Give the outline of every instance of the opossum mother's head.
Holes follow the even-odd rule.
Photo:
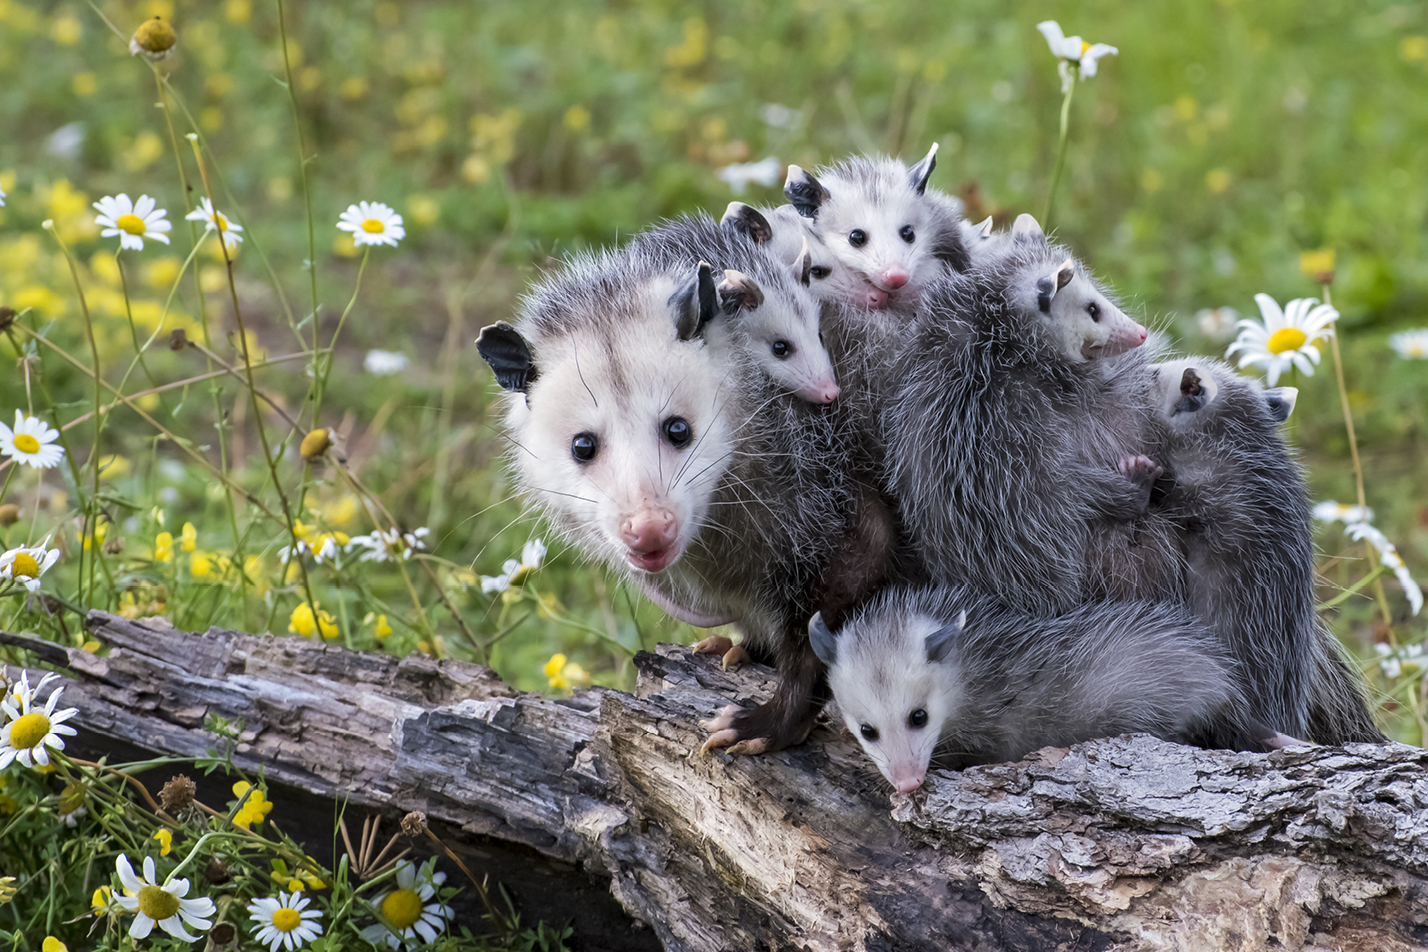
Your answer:
[[[517,469],[526,491],[538,500],[553,524],[590,555],[616,566],[657,573],[679,560],[699,531],[732,452],[730,366],[716,358],[702,340],[703,326],[717,314],[718,301],[709,267],[703,264],[692,278],[661,276],[626,287],[615,315],[609,295],[564,292],[557,302],[564,311],[556,321],[525,321],[528,338],[504,322],[484,329],[477,347],[511,395],[508,418]]]

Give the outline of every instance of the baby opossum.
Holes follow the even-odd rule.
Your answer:
[[[926,187],[935,165],[937,144],[913,167],[905,167],[897,160],[854,157],[813,174],[791,164],[784,190],[787,199],[801,215],[812,221],[812,227],[839,264],[828,279],[817,290],[828,299],[870,310],[889,309],[905,320],[916,311],[918,298],[927,285],[948,269],[965,271],[971,262],[960,225],[961,209],[958,200]]]
[[[691,265],[703,259],[715,268],[738,272],[741,286],[750,292],[745,304],[759,303],[733,312],[738,319],[711,323],[704,336],[718,350],[739,346],[747,349],[764,373],[808,402],[831,403],[841,391],[820,333],[820,305],[809,289],[814,270],[812,256],[801,236],[798,247],[786,255],[780,252],[792,241],[776,242],[766,220],[763,227],[733,227],[727,214],[723,225],[706,215],[697,214],[665,222],[635,237],[631,243],[632,252],[672,266]],[[740,216],[740,225],[753,221],[752,216]]]
[[[912,534],[935,579],[970,583],[1027,612],[1063,613],[1094,597],[1160,597],[1174,593],[1180,571],[1171,526],[1157,525],[1148,512],[1149,493],[1161,470],[1145,453],[1150,420],[1150,375],[1140,347],[1148,332],[1119,309],[1065,249],[1049,244],[1032,217],[1019,217],[1004,251],[970,273],[947,275],[924,293],[922,311],[898,356],[893,377],[897,384],[885,416],[890,477]]]
[[[703,339],[710,325],[722,320],[719,286],[709,265],[675,267],[636,244],[625,250],[578,258],[527,294],[517,326],[498,324],[483,330],[477,347],[509,394],[506,412],[518,482],[558,530],[584,552],[632,578],[677,616],[694,622],[735,621],[745,634],[745,645],[773,660],[781,675],[774,699],[750,712],[727,712],[715,725],[711,745],[733,744],[737,753],[776,749],[802,740],[819,708],[822,668],[808,645],[806,619],[825,604],[823,575],[840,564],[835,551],[863,535],[860,512],[843,470],[842,447],[827,409],[796,399],[769,380],[742,350],[718,355]],[[737,308],[764,307],[735,292],[724,303]]]
[[[1276,429],[1294,409],[1295,388],[1265,389],[1216,360],[1196,357],[1154,365],[1160,420],[1166,431],[1159,457],[1168,472],[1158,509],[1178,524],[1188,566],[1187,597],[1189,606],[1235,657],[1254,716],[1282,732],[1324,743],[1380,740],[1356,680],[1339,659],[1331,634],[1322,627],[1314,608],[1314,564],[1310,508],[1302,474]]]
[[[1056,618],[1030,616],[1004,607],[995,599],[967,586],[888,589],[847,618],[835,636],[817,615],[808,624],[814,650],[829,669],[829,684],[847,727],[899,794],[920,787],[935,753],[940,765],[956,767],[1015,760],[1036,749],[1141,731],[1182,743],[1262,751],[1282,742],[1245,716],[1243,700],[1231,677],[1232,658],[1185,610],[1175,604],[1127,601],[1089,604]]]

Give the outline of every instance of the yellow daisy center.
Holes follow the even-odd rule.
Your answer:
[[[1279,329],[1269,336],[1267,343],[1267,348],[1269,352],[1276,355],[1301,348],[1307,341],[1307,334],[1298,327],[1285,327]]]
[[[135,214],[130,213],[120,216],[115,223],[118,228],[133,235],[142,235],[146,233],[146,224],[144,220]]]
[[[10,746],[16,750],[32,749],[41,743],[50,731],[51,723],[45,713],[33,712],[20,717],[12,724],[10,736]]]
[[[215,213],[214,218],[217,228],[221,231],[225,231],[229,229],[229,224],[226,218],[220,213]]]
[[[273,913],[272,924],[279,932],[290,933],[301,925],[301,916],[299,910],[283,907]]]
[[[25,577],[38,579],[40,571],[39,565],[35,558],[28,553],[20,552],[14,558],[11,564],[11,575],[16,578]]]
[[[1081,44],[1081,54],[1083,57],[1090,48],[1091,44],[1083,40]]]
[[[138,912],[157,921],[162,921],[176,916],[180,908],[180,899],[156,885],[144,885],[140,890],[138,896]]]
[[[21,452],[30,453],[37,453],[41,445],[38,440],[34,435],[27,433],[22,433],[14,436],[13,443],[14,447]]]
[[[386,229],[385,223],[380,220],[373,218],[369,218],[362,222],[361,228],[368,233],[383,233]]]
[[[423,911],[423,901],[417,893],[408,889],[398,889],[387,896],[382,903],[382,914],[396,929],[411,928],[420,918]]]

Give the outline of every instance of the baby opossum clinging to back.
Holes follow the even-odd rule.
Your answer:
[[[1336,644],[1315,613],[1313,544],[1307,493],[1301,473],[1276,429],[1294,409],[1294,388],[1265,389],[1215,360],[1196,357],[1154,365],[1160,421],[1165,431],[1157,456],[1168,471],[1165,494],[1156,507],[1178,526],[1188,565],[1186,600],[1199,619],[1232,653],[1254,716],[1280,731],[1326,744],[1381,740],[1355,678],[1340,659]]]
[[[846,725],[895,789],[904,794],[920,786],[935,753],[939,764],[956,768],[1018,759],[1035,749],[1139,731],[1177,742],[1263,751],[1287,743],[1249,718],[1230,674],[1233,662],[1222,646],[1179,605],[1133,601],[1092,603],[1053,619],[1013,611],[969,587],[891,588],[848,617],[835,635],[817,615],[809,624],[813,648],[828,667],[830,688]]]
[[[924,293],[921,313],[895,360],[896,387],[885,418],[890,475],[911,532],[936,579],[971,583],[1026,611],[1057,614],[1097,597],[1159,597],[1174,591],[1179,575],[1172,530],[1147,513],[1151,488],[1161,469],[1143,453],[1150,420],[1149,370],[1139,348],[1148,332],[1116,307],[1065,249],[1050,245],[1033,218],[1020,217],[1003,252],[967,274],[949,274]]]
[[[815,287],[827,299],[871,310],[891,309],[905,319],[912,316],[923,288],[948,269],[966,270],[971,262],[960,223],[960,202],[926,186],[935,166],[936,144],[924,158],[911,168],[891,159],[849,158],[814,175],[795,165],[789,167],[784,194],[801,215],[812,221],[812,227],[839,264],[828,280]]]
[[[720,310],[763,307],[744,288],[721,288],[708,265],[676,268],[634,245],[625,251],[578,259],[528,294],[518,326],[500,324],[484,329],[477,346],[509,394],[506,413],[519,481],[557,529],[589,555],[628,575],[675,616],[700,626],[737,622],[753,652],[771,656],[781,675],[774,699],[753,711],[726,713],[709,742],[745,752],[773,750],[802,741],[818,709],[822,670],[807,641],[806,619],[825,604],[823,572],[858,526],[836,432],[827,411],[783,392],[740,350],[719,354],[703,340],[710,323],[728,319]]]

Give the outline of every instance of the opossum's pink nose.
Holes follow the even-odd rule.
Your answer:
[[[627,559],[636,566],[647,571],[658,571],[673,561],[679,526],[678,518],[666,508],[649,508],[640,510],[624,519],[620,526],[620,537],[627,547]]]
[[[875,286],[870,286],[867,291],[866,296],[866,306],[872,309],[880,309],[885,307],[888,302],[888,293],[882,289]]]
[[[899,779],[894,782],[897,792],[901,794],[909,793],[919,788],[923,782],[923,776],[918,776]]]
[[[825,378],[797,391],[798,395],[803,399],[813,403],[829,404],[837,399],[841,392],[839,385],[832,378]]]
[[[879,287],[887,291],[894,291],[906,285],[910,278],[909,273],[899,265],[893,265],[883,270],[879,276],[877,283]]]

